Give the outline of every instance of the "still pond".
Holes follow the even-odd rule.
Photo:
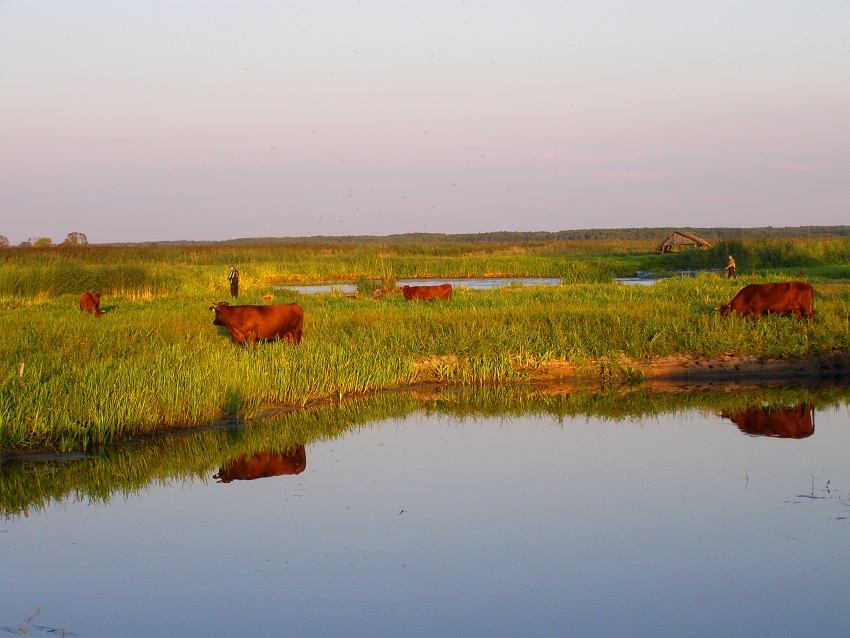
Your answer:
[[[850,628],[850,414],[850,388],[841,384],[824,387],[679,388],[674,392],[593,388],[588,392],[546,387],[511,395],[497,389],[455,391],[433,388],[275,416],[256,424],[132,443],[79,460],[5,460],[0,467],[0,634],[145,637],[194,636],[845,636]]]
[[[510,278],[440,278],[418,279],[401,279],[396,282],[398,286],[408,285],[415,286],[449,283],[456,288],[466,288],[472,290],[485,290],[510,286],[543,286],[558,285],[563,281],[559,278],[541,277],[512,277]],[[323,283],[321,284],[293,285],[279,286],[281,291],[294,291],[303,294],[311,294],[337,292],[345,294],[352,294],[357,292],[356,284],[344,283]],[[649,273],[638,273],[631,277],[616,278],[616,282],[627,285],[652,285],[660,279]]]

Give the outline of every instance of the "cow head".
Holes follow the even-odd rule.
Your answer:
[[[723,317],[727,316],[731,311],[731,304],[725,304],[727,305],[722,305],[715,308],[716,311],[719,311],[720,315]]]
[[[212,302],[215,304],[208,309],[215,312],[215,317],[213,323],[214,325],[223,326],[226,324],[219,319],[219,310],[224,309],[229,307],[229,302]]]

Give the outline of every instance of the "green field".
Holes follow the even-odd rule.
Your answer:
[[[737,240],[720,242],[710,250],[658,256],[648,241],[562,241],[171,247],[66,247],[0,250],[0,418],[0,451],[86,450],[123,437],[208,424],[224,418],[254,418],[269,405],[305,406],[318,401],[430,381],[466,386],[529,381],[543,363],[565,361],[594,367],[607,376],[630,377],[614,363],[621,354],[636,359],[686,353],[707,357],[738,353],[785,357],[847,349],[850,338],[850,238]],[[297,301],[306,311],[302,344],[267,343],[242,349],[212,323],[211,301],[227,300],[227,266],[234,262],[241,271],[240,303],[267,303],[262,296],[272,294],[277,302]],[[816,325],[789,318],[767,317],[755,322],[735,318],[721,319],[714,310],[747,283],[792,279],[808,280],[816,287]],[[556,276],[562,285],[473,291],[459,288],[449,303],[410,303],[396,293],[377,300],[368,292],[402,277]],[[730,252],[736,255],[741,276],[731,282],[712,272],[666,280],[650,287],[617,285],[613,278],[641,271],[669,274],[681,269],[722,269]],[[362,295],[281,293],[280,284],[345,280],[359,285]],[[84,290],[100,291],[103,318],[81,314],[76,304]]]

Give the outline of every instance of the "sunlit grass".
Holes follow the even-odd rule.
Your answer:
[[[601,372],[617,372],[615,362],[620,355],[636,359],[689,353],[703,357],[736,354],[788,357],[847,348],[850,337],[850,285],[842,278],[815,281],[817,324],[767,316],[756,322],[735,317],[722,319],[713,311],[747,283],[788,279],[785,272],[728,281],[713,273],[668,279],[650,287],[617,285],[612,279],[638,264],[674,263],[661,256],[621,246],[619,253],[593,254],[562,241],[515,246],[485,245],[351,246],[237,249],[84,249],[68,252],[1,251],[8,267],[0,273],[0,410],[0,449],[89,449],[129,435],[204,424],[229,415],[253,417],[267,404],[306,405],[314,401],[427,381],[476,386],[529,379],[544,362],[595,363]],[[429,276],[495,275],[560,277],[562,285],[474,291],[458,287],[450,302],[411,303],[394,293],[379,301],[366,294],[354,299],[341,294],[303,295],[275,289],[276,282],[297,277],[373,279]],[[212,326],[211,300],[227,299],[226,263],[244,261],[241,303],[265,303],[263,295],[272,293],[277,302],[298,301],[306,311],[302,344],[266,343],[244,348],[234,345],[223,328]],[[102,291],[103,318],[79,313],[79,292],[92,288]],[[841,243],[813,242],[808,253],[833,258]]]

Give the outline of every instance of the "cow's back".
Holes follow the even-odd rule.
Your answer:
[[[435,299],[450,300],[452,293],[452,288],[451,284],[445,283],[437,285],[411,286],[406,285],[402,287],[402,291],[406,300],[422,300],[427,301]]]
[[[720,307],[723,315],[733,311],[742,317],[750,315],[757,319],[763,314],[770,313],[784,316],[792,313],[799,317],[814,318],[813,306],[814,292],[810,283],[798,281],[760,284],[749,284],[737,293],[730,303]]]
[[[79,306],[81,311],[91,313],[98,317],[102,316],[105,313],[99,308],[100,296],[96,293],[87,290],[80,298]]]
[[[277,339],[285,339],[299,344],[303,328],[303,309],[297,304],[281,304],[262,306],[251,305],[231,306],[225,303],[220,303],[210,309],[217,313],[213,324],[225,326],[236,341],[240,343],[247,341],[269,341]]]

